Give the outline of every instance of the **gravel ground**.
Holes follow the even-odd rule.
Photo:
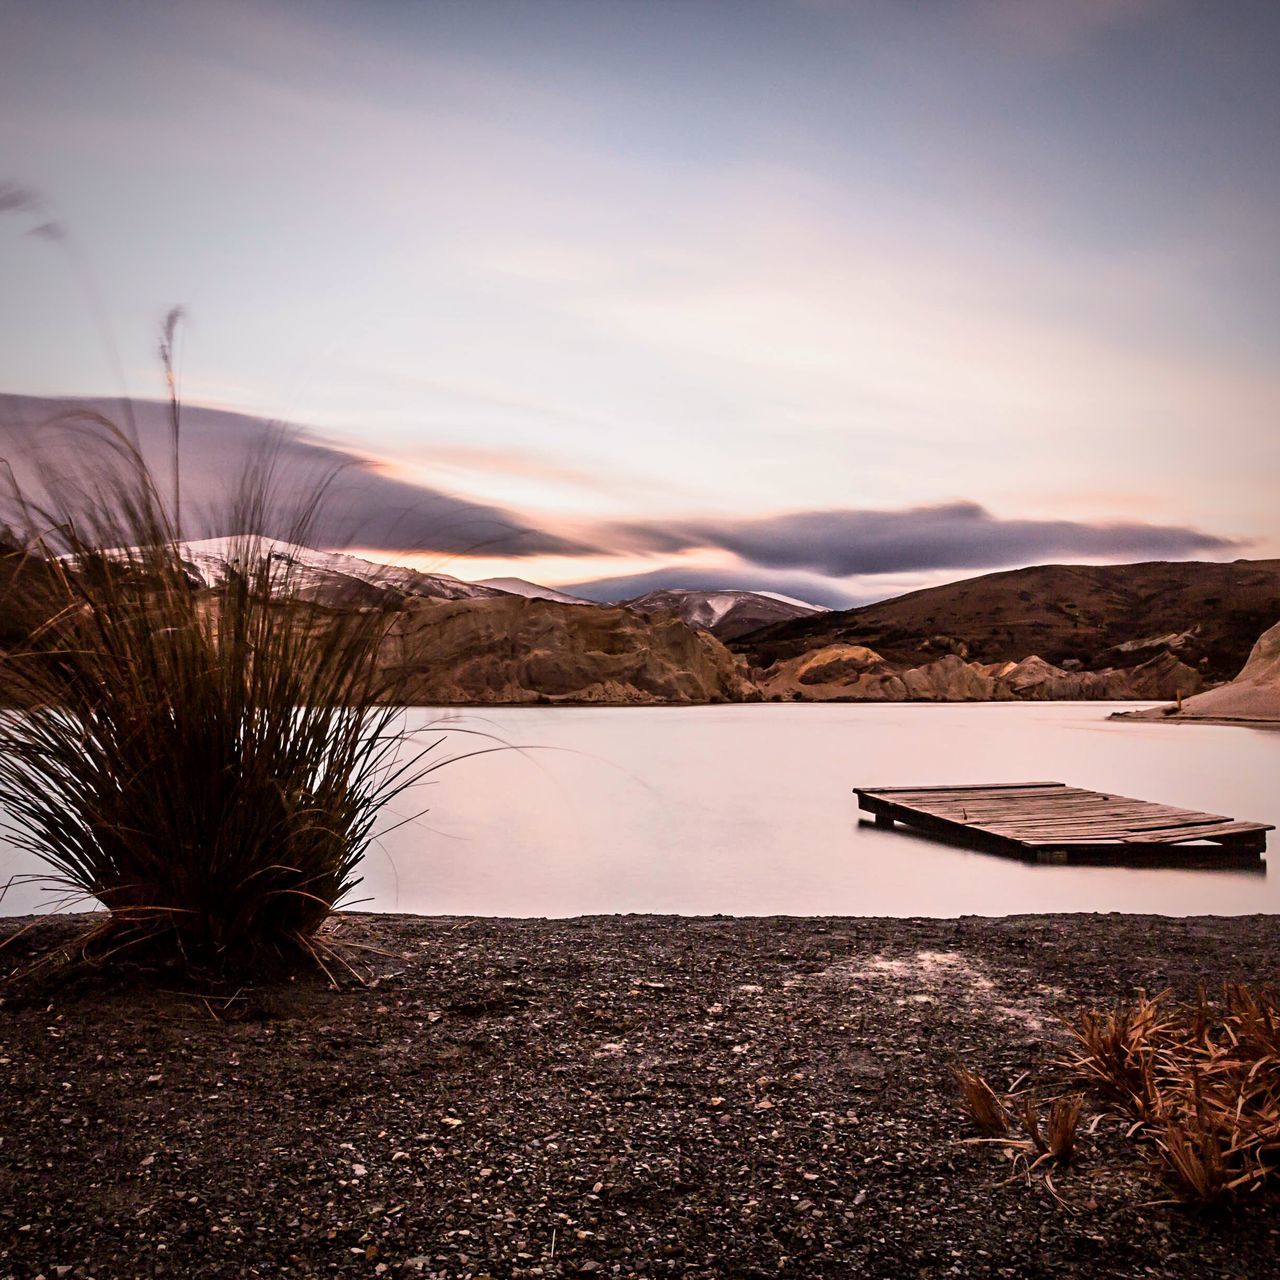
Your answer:
[[[1050,1083],[1063,1042],[1055,1014],[1168,986],[1190,995],[1201,980],[1272,981],[1280,920],[1073,915],[953,920],[773,919],[617,917],[556,921],[351,916],[336,926],[374,978],[333,990],[312,977],[215,999],[100,976],[0,989],[0,1277],[494,1276],[799,1277],[1275,1276],[1280,1273],[1280,1221],[1271,1195],[1216,1216],[1153,1203],[1166,1194],[1117,1120],[1103,1119],[1050,1188],[998,1146],[972,1144],[947,1069],[959,1057],[1004,1087],[1028,1070]],[[66,921],[23,936],[0,960],[69,935]]]

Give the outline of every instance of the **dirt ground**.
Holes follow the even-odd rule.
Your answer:
[[[1269,1193],[1213,1215],[1158,1203],[1167,1193],[1118,1119],[1103,1117],[1050,1187],[1000,1146],[978,1144],[956,1103],[949,1065],[960,1058],[1003,1088],[1027,1071],[1051,1088],[1065,1043],[1057,1014],[1170,986],[1189,996],[1201,981],[1274,981],[1280,920],[1073,915],[961,920],[771,919],[617,917],[554,921],[340,916],[336,932],[370,980],[332,989],[316,977],[213,997],[127,976],[0,986],[0,1277],[557,1276],[687,1277],[1274,1276],[1280,1273],[1280,1216]],[[10,966],[76,928],[65,920],[26,934],[0,955]]]

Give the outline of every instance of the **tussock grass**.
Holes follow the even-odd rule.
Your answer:
[[[127,430],[93,414],[70,425],[75,447],[38,463],[24,485],[10,478],[10,552],[4,559],[5,616],[22,620],[0,661],[0,689],[20,706],[0,713],[0,794],[12,842],[34,853],[68,895],[100,902],[108,911],[87,942],[90,954],[158,954],[195,972],[224,976],[323,956],[316,929],[358,882],[357,868],[383,806],[428,770],[421,751],[404,749],[403,721],[377,657],[395,614],[381,607],[324,608],[295,599],[290,566],[269,558],[262,537],[268,517],[280,519],[270,450],[254,461],[235,488],[225,521],[237,534],[236,570],[218,590],[201,589],[184,567],[177,473],[165,493]],[[293,504],[289,540],[303,543],[323,497],[323,483]],[[173,341],[172,316],[160,348],[170,383],[174,460],[180,440],[180,410],[169,358]]]
[[[1171,1031],[1171,1024],[1165,1017],[1159,1001],[1140,993],[1135,1003],[1106,1011],[1084,1010],[1068,1028],[1085,1051],[1072,1058],[1072,1069],[1103,1098],[1141,1120],[1148,1119],[1148,1108],[1155,1095],[1153,1078],[1155,1045]]]
[[[1106,1012],[1086,1011],[1067,1024],[1077,1044],[1066,1065],[1079,1079],[1133,1119],[1131,1133],[1151,1143],[1157,1166],[1176,1196],[1187,1203],[1203,1205],[1274,1182],[1280,1163],[1280,997],[1273,991],[1228,984],[1215,1004],[1203,991],[1194,1003],[1174,1003],[1166,992]]]

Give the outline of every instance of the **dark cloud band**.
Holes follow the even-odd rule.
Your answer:
[[[310,529],[315,542],[326,547],[366,547],[450,556],[481,552],[514,557],[550,554],[575,556],[593,553],[596,547],[532,527],[516,513],[386,475],[357,454],[327,445],[305,432],[279,427],[250,416],[191,406],[182,413],[182,473],[184,525],[192,538],[232,533],[231,499],[237,479],[265,448],[271,451],[278,495],[278,527],[265,531],[284,537],[297,502],[323,484],[327,494]],[[167,407],[156,402],[97,400],[64,401],[0,394],[0,454],[22,476],[24,458],[62,449],[70,464],[91,465],[92,453],[85,453],[87,415],[97,414],[124,430],[132,419],[144,455],[164,485],[170,474]]]
[[[669,554],[699,548],[725,549],[753,565],[840,577],[942,569],[995,568],[1065,556],[1096,558],[1177,558],[1237,549],[1240,543],[1184,526],[1126,522],[1002,519],[970,501],[892,511],[832,510],[796,513],[745,521],[721,520],[615,526],[616,541],[635,550]]]

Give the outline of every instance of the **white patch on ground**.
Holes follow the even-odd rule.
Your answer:
[[[801,983],[840,987],[865,987],[891,984],[901,989],[894,1002],[900,1007],[962,1004],[997,1021],[1018,1026],[1039,1034],[1054,1022],[1045,1006],[1055,993],[1049,987],[1037,986],[1034,998],[1016,998],[1005,992],[978,959],[960,952],[921,950],[909,956],[889,957],[879,954],[864,962],[846,961],[816,973],[790,980],[788,986]]]

